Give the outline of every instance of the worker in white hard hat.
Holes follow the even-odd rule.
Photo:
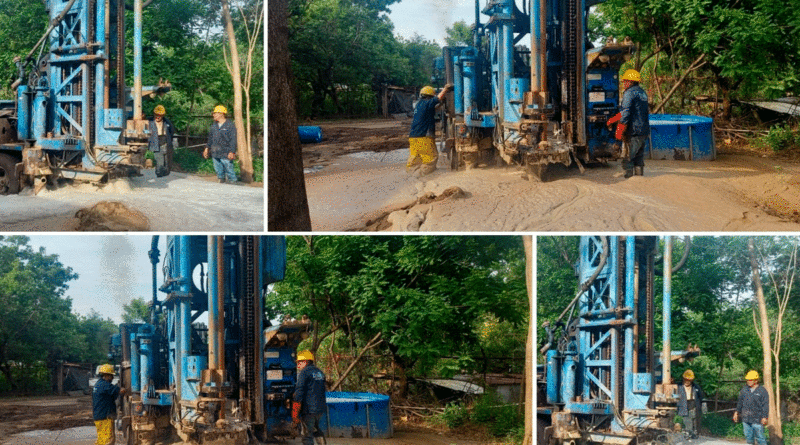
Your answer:
[[[101,378],[94,386],[92,398],[93,406],[93,417],[97,431],[97,436],[96,445],[107,445],[115,443],[115,435],[113,430],[114,420],[117,414],[115,401],[118,396],[125,394],[125,389],[111,383],[115,374],[114,366],[110,364],[105,364],[100,366],[98,372]]]
[[[322,445],[326,443],[324,435],[319,426],[319,419],[326,410],[326,379],[324,373],[314,365],[314,356],[311,351],[305,350],[297,354],[297,381],[293,397],[292,412],[293,423],[300,428],[303,445]]]
[[[682,376],[683,380],[683,384],[678,387],[678,394],[677,413],[683,420],[685,429],[689,439],[696,439],[698,436],[700,420],[702,416],[702,402],[705,396],[701,388],[695,381],[695,375],[691,369],[687,369]]]
[[[759,376],[758,372],[754,370],[750,370],[745,376],[746,385],[740,391],[738,398],[736,410],[733,415],[733,421],[737,422],[741,419],[746,440],[748,444],[766,445],[766,439],[764,433],[764,427],[768,424],[769,408],[769,395],[764,387],[759,385]]]
[[[432,86],[426,86],[421,89],[420,99],[415,107],[414,114],[409,135],[409,156],[406,166],[407,173],[423,175],[431,173],[435,170],[438,159],[438,152],[435,145],[435,110],[442,100],[447,92],[452,89],[452,85],[448,84],[437,94]]]
[[[153,109],[153,117],[149,122],[149,150],[153,152],[156,162],[156,177],[162,177],[169,174],[173,148],[173,140],[175,132],[174,127],[170,120],[166,118],[166,110],[164,106],[160,104]]]
[[[624,91],[620,106],[622,110],[606,123],[610,127],[613,123],[619,122],[614,136],[628,146],[628,152],[623,161],[624,177],[628,178],[635,175],[643,177],[644,157],[644,146],[649,134],[649,106],[647,94],[639,85],[641,81],[641,75],[637,70],[629,69],[622,76]]]
[[[203,153],[204,158],[212,158],[215,172],[220,183],[237,183],[237,178],[234,169],[233,161],[236,157],[237,147],[237,136],[236,129],[232,121],[226,119],[227,110],[225,106],[221,105],[217,105],[213,111],[213,122],[210,127],[207,145]]]

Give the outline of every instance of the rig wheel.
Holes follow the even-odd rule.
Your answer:
[[[0,195],[15,194],[19,192],[20,186],[20,182],[16,172],[16,165],[17,163],[14,158],[6,154],[0,154]]]

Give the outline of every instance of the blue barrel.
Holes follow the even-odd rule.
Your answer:
[[[651,114],[649,118],[650,126],[650,137],[645,146],[645,157],[649,159],[664,160],[698,160],[707,161],[714,160],[716,156],[715,144],[713,130],[713,120],[708,117],[689,115]]]
[[[298,126],[298,131],[301,143],[316,143],[322,141],[322,132],[320,126]]]
[[[326,396],[327,402],[327,412],[320,420],[320,427],[330,438],[392,438],[393,430],[389,396],[372,393],[328,392]]]

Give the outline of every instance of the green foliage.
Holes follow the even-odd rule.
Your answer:
[[[447,46],[469,46],[473,44],[473,31],[474,25],[469,25],[464,21],[463,20],[453,23],[452,27],[445,28],[446,34],[445,38]]]
[[[38,362],[52,364],[59,360],[77,360],[81,358],[82,342],[78,320],[71,312],[71,299],[63,297],[69,282],[77,278],[77,274],[59,262],[57,255],[47,255],[44,250],[34,251],[28,244],[28,238],[23,236],[0,236],[0,370],[13,388],[16,384],[12,372],[13,368],[22,364],[28,366]]]
[[[800,147],[800,132],[799,132],[788,125],[776,125],[770,129],[763,139],[765,144],[774,151],[777,152],[796,148]]]
[[[438,416],[440,421],[449,428],[452,429],[458,428],[468,422],[470,418],[469,412],[466,406],[461,402],[452,402],[447,404],[442,414]]]
[[[124,304],[122,317],[123,323],[138,323],[149,322],[150,316],[150,311],[147,303],[144,298],[133,298],[128,304]]]
[[[528,313],[521,240],[516,237],[376,237],[358,236],[336,237],[320,236],[309,239],[288,237],[288,260],[286,276],[267,297],[268,317],[273,320],[288,315],[298,319],[305,315],[317,322],[319,336],[334,329],[344,329],[353,344],[365,344],[367,340],[380,333],[384,343],[372,354],[387,354],[399,371],[425,376],[437,372],[452,373],[456,367],[469,366],[481,357],[474,321],[491,312],[500,320],[526,326]],[[438,363],[442,356],[471,356],[474,361],[462,359],[455,363]]]
[[[714,413],[704,414],[702,420],[702,424],[704,428],[708,429],[712,436],[717,437],[721,437],[735,439],[743,439],[744,437],[742,423],[733,423],[730,417]]]
[[[471,418],[477,423],[487,425],[491,434],[496,437],[500,437],[508,435],[520,427],[521,424],[524,429],[524,418],[519,411],[517,405],[507,405],[499,398],[495,392],[489,391],[477,399],[473,407]]]
[[[214,174],[213,163],[212,159],[204,159],[202,155],[193,150],[184,148],[176,148],[174,151],[173,162],[184,172],[194,172],[204,174]]]

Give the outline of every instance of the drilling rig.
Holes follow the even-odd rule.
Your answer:
[[[36,193],[48,183],[60,178],[102,183],[114,178],[140,174],[148,144],[147,121],[142,118],[142,94],[166,93],[170,88],[169,82],[160,81],[158,86],[142,87],[142,0],[133,0],[133,88],[125,85],[126,67],[126,0],[46,0],[46,8],[50,21],[47,31],[25,57],[16,58],[18,77],[12,86],[16,93],[16,101],[0,101],[0,194],[14,194],[27,184],[32,184]]]
[[[682,351],[671,351],[671,324],[672,274],[682,267],[688,257],[689,247],[687,243],[683,256],[676,266],[672,266],[672,239],[665,236],[663,253],[662,332],[662,351],[656,351],[655,340],[656,309],[654,278],[658,272],[656,255],[659,248],[659,239],[653,236],[636,236],[618,237],[586,236],[581,238],[577,271],[581,285],[578,294],[555,321],[544,326],[548,335],[540,352],[546,359],[537,372],[538,395],[537,405],[538,445],[568,445],[591,443],[622,445],[641,443],[676,443],[682,440],[680,433],[673,432],[673,421],[678,400],[677,387],[671,380],[671,361],[691,359],[701,352],[696,346]]]
[[[610,41],[596,48],[587,38],[587,19],[590,7],[605,0],[531,0],[518,7],[514,0],[489,0],[481,11],[476,0],[472,46],[444,47],[439,77],[454,86],[453,93],[448,95],[444,123],[445,151],[449,154],[452,169],[471,168],[497,157],[506,163],[522,166],[530,178],[543,180],[550,164],[560,163],[569,166],[574,160],[583,172],[583,165],[592,162],[603,163],[621,158],[621,147],[605,124],[619,110],[620,96],[618,74],[621,65],[632,57],[635,46],[630,42]],[[480,12],[489,17],[486,23],[480,23]]]
[[[124,444],[150,445],[166,438],[178,438],[191,444],[245,444],[293,434],[291,420],[291,398],[297,375],[295,361],[296,347],[311,331],[311,322],[288,320],[274,326],[264,316],[264,296],[269,284],[283,279],[286,259],[285,239],[280,237],[236,236],[168,236],[163,266],[164,283],[157,287],[158,239],[155,235],[150,253],[153,270],[153,292],[149,322],[123,324],[111,341],[112,357],[122,368],[120,385],[128,390],[122,400],[122,415],[116,420],[116,429]],[[162,301],[157,298],[157,290],[167,295]]]

